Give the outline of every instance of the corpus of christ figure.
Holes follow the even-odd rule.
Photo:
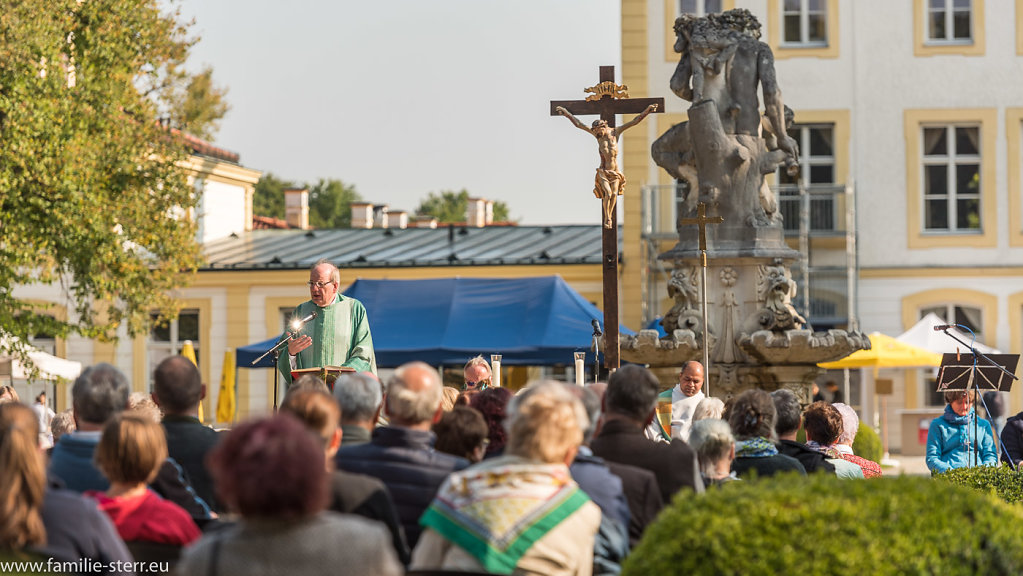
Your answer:
[[[626,181],[625,176],[618,169],[617,161],[618,139],[624,131],[638,124],[648,115],[657,110],[657,104],[651,104],[632,120],[620,127],[611,128],[605,120],[601,119],[595,120],[589,128],[562,106],[557,106],[556,111],[567,118],[578,128],[591,134],[597,139],[600,158],[600,165],[596,170],[594,195],[603,201],[603,221],[606,228],[612,228],[612,216],[616,206],[617,196],[623,194]]]

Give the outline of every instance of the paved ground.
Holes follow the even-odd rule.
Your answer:
[[[925,464],[925,460],[924,456],[904,456],[897,454],[892,454],[889,459],[894,463],[898,463],[898,466],[885,466],[882,471],[884,476],[893,475],[915,475],[930,476],[930,473]]]

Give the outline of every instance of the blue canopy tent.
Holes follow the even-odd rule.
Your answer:
[[[378,367],[395,367],[409,361],[420,360],[433,365],[461,365],[475,355],[503,354],[502,363],[506,365],[541,365],[572,364],[574,351],[587,351],[587,363],[593,363],[591,320],[602,318],[602,312],[577,293],[559,276],[508,279],[452,278],[421,280],[357,280],[343,294],[360,300],[365,306],[370,321]],[[238,366],[245,366],[272,346],[277,338],[238,349]],[[621,334],[634,334],[629,329],[620,326]]]
[[[258,364],[252,365],[253,362],[273,347],[279,340],[281,336],[279,335],[269,339],[244,346],[236,349],[236,364],[238,368],[269,368],[274,366],[273,358],[269,355],[261,360]]]

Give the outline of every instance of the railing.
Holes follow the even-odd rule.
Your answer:
[[[786,237],[799,239],[795,247],[804,255],[801,261],[792,267],[793,278],[799,286],[794,305],[816,329],[839,325],[848,325],[856,313],[849,310],[854,299],[851,294],[855,289],[855,252],[854,215],[852,211],[852,187],[833,185],[797,186],[773,186]],[[687,188],[684,183],[670,185],[649,185],[642,188],[642,234],[647,254],[646,293],[644,300],[644,325],[662,312],[657,304],[665,298],[666,282],[671,272],[669,264],[657,260],[657,255],[666,249],[677,236],[677,217]],[[833,244],[817,249],[812,241],[819,238],[844,238],[845,257],[836,252],[843,249]],[[811,265],[818,250],[828,250],[832,254],[826,260],[829,265]]]
[[[801,187],[793,185],[771,187],[777,199],[786,235],[798,235],[800,228],[800,212],[804,201],[808,207],[808,229],[811,236],[828,236],[846,232],[845,212],[845,186],[835,185],[814,185]],[[645,237],[674,237],[677,233],[676,225],[679,207],[683,202],[686,184],[677,183],[668,185],[649,185],[642,188],[643,233]]]
[[[794,185],[772,186],[779,205],[779,212],[783,219],[783,226],[787,236],[799,235],[801,212],[807,210],[807,229],[811,236],[840,234],[846,232],[845,211],[845,187],[828,185],[798,186]]]

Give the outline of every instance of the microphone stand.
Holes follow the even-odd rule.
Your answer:
[[[600,367],[599,356],[599,341],[602,334],[598,320],[594,319],[590,322],[593,328],[591,349],[593,350],[595,359],[594,360],[595,364],[594,373],[594,384],[599,380],[599,371]]]
[[[953,334],[949,333],[948,328],[953,327],[960,327],[972,332],[968,327],[957,325],[949,325],[940,331],[947,336],[958,342],[969,349],[973,357],[973,366],[967,388],[968,393],[970,388],[976,389],[974,382],[974,374],[976,371],[978,358],[982,358],[987,364],[996,368],[1014,380],[1020,379],[986,355],[980,352],[972,346],[972,342],[968,344]],[[974,408],[973,424],[974,430],[974,438],[971,445],[974,451],[974,464],[979,464],[979,438],[978,440],[979,426],[977,419],[976,408]],[[1009,456],[1007,450],[999,440],[999,445],[1006,457],[1012,467],[1016,469],[1015,464]],[[987,410],[986,405],[981,395],[981,401]],[[992,433],[994,436],[994,428],[992,425]]]
[[[279,368],[278,363],[280,350],[294,339],[306,324],[317,316],[317,312],[315,311],[305,318],[301,319],[297,319],[292,322],[292,332],[286,332],[288,337],[280,341],[272,348],[251,363],[255,365],[268,355],[273,354],[274,364],[274,391],[273,410],[276,414],[278,406]]]
[[[274,385],[273,408],[273,412],[276,413],[278,408],[278,392],[280,371],[278,366],[279,354],[282,348],[286,347],[291,341],[295,337],[295,333],[288,333],[288,337],[280,341],[272,348],[251,363],[253,366],[257,364],[269,355],[273,354],[274,368]]]

